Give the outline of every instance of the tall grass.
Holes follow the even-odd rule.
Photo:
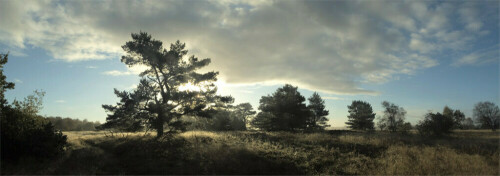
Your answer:
[[[338,174],[393,175],[448,175],[452,174],[499,175],[499,133],[480,131],[458,131],[451,136],[440,138],[424,138],[414,134],[403,135],[380,132],[373,132],[369,133],[344,131],[327,133],[304,133],[243,131],[239,132],[219,132],[191,131],[160,141],[154,140],[154,134],[134,133],[110,136],[101,132],[65,132],[71,145],[67,150],[67,155],[47,165],[45,169],[33,171],[29,167],[10,173],[23,174],[209,174],[308,174],[334,175]]]

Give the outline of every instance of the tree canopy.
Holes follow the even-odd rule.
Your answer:
[[[487,101],[485,102],[480,102],[476,104],[473,110],[473,115],[476,120],[481,126],[483,128],[488,128],[494,131],[499,128],[500,124],[500,110],[498,106],[491,102]]]
[[[328,120],[326,117],[327,115],[328,117],[329,111],[325,110],[325,106],[324,104],[325,102],[318,93],[314,92],[312,96],[308,99],[309,103],[307,107],[308,107],[312,114],[311,115],[308,119],[307,129],[311,131],[314,131],[323,130],[330,125],[327,124]]]
[[[392,132],[401,131],[406,131],[406,129],[410,124],[404,122],[406,113],[405,109],[393,103],[391,103],[387,101],[382,101],[382,105],[384,108],[384,113],[383,117],[379,120],[378,125],[381,129],[386,129]]]
[[[420,121],[416,126],[417,129],[421,135],[427,136],[432,135],[436,136],[440,136],[444,134],[449,134],[454,127],[455,126],[455,122],[453,116],[451,116],[439,113],[428,113],[423,121]]]
[[[116,105],[103,105],[104,109],[109,112],[106,123],[102,127],[107,128],[121,127],[125,130],[133,131],[139,130],[145,127],[155,129],[158,137],[164,136],[164,128],[168,129],[167,133],[174,133],[185,129],[186,124],[179,119],[184,115],[192,115],[206,117],[210,117],[213,111],[221,104],[233,101],[232,97],[224,97],[216,95],[217,88],[213,82],[217,80],[218,72],[213,71],[205,73],[198,73],[197,70],[208,65],[212,61],[208,58],[204,59],[199,59],[193,55],[187,57],[188,50],[185,49],[185,44],[178,41],[170,45],[169,49],[163,48],[163,42],[153,39],[150,35],[144,32],[132,33],[132,41],[128,41],[122,47],[127,54],[122,57],[121,61],[130,67],[141,65],[148,68],[140,74],[141,79],[139,84],[135,90],[131,92],[121,91],[115,90],[115,94],[121,99]],[[199,90],[184,90],[180,88],[187,84],[199,87]]]
[[[459,110],[454,110],[447,106],[445,106],[443,110],[443,111],[442,115],[446,116],[453,120],[453,129],[462,129],[464,128],[463,125],[462,125],[465,120],[465,116],[464,113]]]
[[[298,88],[293,86],[287,83],[286,85],[282,87],[277,89],[272,95],[264,96],[260,99],[260,104],[259,109],[261,111],[251,123],[256,127],[264,130],[273,131],[293,131],[306,129],[308,119],[311,115],[311,111],[309,110],[304,102],[305,98],[298,92]]]
[[[362,101],[358,100],[354,100],[348,108],[349,115],[348,118],[348,122],[346,122],[349,128],[353,129],[362,130],[372,130],[374,129],[374,125],[373,121],[375,117],[375,112],[374,114],[371,105],[367,102]]]

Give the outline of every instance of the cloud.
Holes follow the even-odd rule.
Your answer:
[[[111,70],[111,71],[102,72],[104,73],[102,74],[113,76],[121,76],[128,75],[132,75],[132,72],[126,71]]]
[[[64,100],[57,100],[54,102],[59,103],[66,103],[66,101]]]
[[[21,81],[21,80],[16,78],[15,80],[14,78],[14,82],[19,83],[23,83],[23,81]]]
[[[476,51],[478,52],[471,53],[462,57],[451,64],[453,66],[460,67],[458,66],[471,65],[478,65],[495,62],[499,62],[498,61],[500,57],[499,45],[498,44],[496,45]]]
[[[228,84],[277,84],[292,83],[302,88],[328,93],[343,94],[377,94],[377,92],[363,88],[363,84],[372,83],[380,84],[397,79],[401,76],[415,74],[422,70],[439,65],[439,53],[462,52],[464,57],[475,52],[470,46],[492,35],[485,30],[498,31],[498,21],[494,15],[486,15],[482,12],[498,12],[498,7],[486,2],[465,3],[454,2],[406,1],[401,2],[385,1],[281,1],[98,1],[90,3],[83,1],[72,1],[61,3],[57,1],[36,1],[28,3],[17,1],[5,1],[0,8],[0,42],[13,48],[40,47],[57,59],[70,62],[77,61],[117,58],[124,53],[120,46],[130,39],[130,32],[146,31],[155,38],[165,42],[165,48],[171,41],[180,40],[186,43],[190,53],[202,58],[212,58],[212,64],[204,70],[217,70]],[[129,67],[126,71],[112,70],[102,73],[113,76],[135,75],[140,72]]]
[[[328,97],[322,97],[322,99],[331,100],[346,100],[343,98],[330,96]]]
[[[127,66],[127,71],[126,71],[113,70],[104,72],[102,73],[106,75],[117,76],[121,76],[134,75],[138,75],[147,69],[148,69],[148,67],[143,65],[134,65],[136,66],[128,67]]]
[[[91,69],[96,69],[98,67],[94,66],[86,66],[86,68]]]

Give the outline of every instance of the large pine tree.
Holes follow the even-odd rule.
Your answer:
[[[185,48],[185,44],[178,41],[172,44],[169,49],[163,48],[163,43],[158,40],[152,39],[151,35],[144,32],[136,34],[132,34],[132,41],[127,42],[122,47],[127,54],[122,57],[121,61],[130,67],[139,65],[148,66],[146,70],[140,74],[141,80],[137,88],[132,92],[122,92],[115,90],[115,94],[122,100],[115,105],[103,105],[103,108],[109,112],[106,124],[103,125],[104,128],[113,128],[120,127],[126,130],[131,131],[139,130],[144,126],[156,130],[158,138],[163,136],[165,128],[171,133],[184,130],[186,124],[179,119],[184,115],[192,115],[205,117],[209,117],[217,106],[226,102],[232,102],[232,97],[222,97],[216,95],[217,88],[213,83],[216,79],[218,72],[196,73],[197,70],[208,65],[212,61],[208,58],[204,59],[199,59],[194,56],[186,57],[188,52]],[[199,87],[197,90],[183,90],[182,86],[189,84]]]

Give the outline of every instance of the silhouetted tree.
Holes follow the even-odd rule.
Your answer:
[[[438,113],[434,114],[435,113],[428,113],[423,121],[420,121],[416,126],[417,129],[420,134],[426,136],[434,135],[435,136],[440,136],[444,134],[449,134],[454,127],[455,123],[453,117]]]
[[[297,87],[287,84],[282,87],[277,89],[272,95],[264,96],[260,99],[260,103],[259,110],[262,110],[257,116],[252,123],[256,127],[264,130],[275,131],[289,131],[302,130],[306,129],[307,125],[307,121],[311,114],[311,112],[304,103],[305,99],[297,90]]]
[[[8,58],[8,54],[0,54],[0,99],[1,103],[0,112],[0,123],[1,145],[0,143],[1,152],[2,166],[5,162],[16,161],[23,157],[46,158],[56,156],[63,153],[67,138],[60,131],[56,132],[52,124],[42,117],[36,114],[42,107],[42,100],[45,92],[41,91],[35,91],[34,95],[30,95],[22,101],[14,100],[12,105],[7,104],[4,94],[7,89],[14,89],[14,84],[6,81],[6,78],[3,73],[3,65],[7,63]]]
[[[500,124],[500,110],[498,106],[491,102],[487,101],[485,102],[480,102],[476,104],[473,110],[473,115],[476,120],[481,126],[483,128],[488,128],[494,131],[499,128]]]
[[[274,124],[275,122],[279,120],[280,119],[275,119],[278,117],[274,116],[271,112],[259,112],[253,120],[252,118],[251,125],[254,127],[264,130],[277,130],[276,124]]]
[[[241,103],[234,107],[234,112],[233,112],[235,116],[242,119],[245,125],[245,129],[246,129],[246,125],[249,124],[249,120],[255,113],[256,115],[256,111],[254,111],[252,105],[249,103]]]
[[[384,111],[384,115],[383,117],[379,119],[379,124],[378,122],[379,127],[385,127],[382,129],[387,129],[392,132],[400,131],[406,129],[405,127],[405,123],[404,123],[406,112],[403,108],[396,105],[392,103],[385,101],[381,102],[385,110]]]
[[[348,122],[346,122],[349,128],[353,129],[362,130],[374,130],[374,123],[373,121],[375,117],[375,112],[374,114],[371,106],[368,102],[360,101],[357,100],[352,102],[350,106],[348,106],[348,110],[349,114],[348,118]]]
[[[185,48],[185,44],[178,41],[170,46],[169,50],[165,49],[162,42],[151,38],[152,37],[143,31],[138,34],[132,34],[132,41],[127,42],[122,47],[128,55],[122,56],[121,61],[128,66],[147,66],[147,70],[140,74],[142,79],[136,90],[130,93],[115,91],[115,93],[121,100],[116,106],[102,105],[109,113],[107,121],[102,127],[114,127],[122,125],[127,126],[126,129],[137,130],[141,128],[145,125],[156,130],[158,138],[164,136],[164,129],[167,128],[169,133],[172,133],[185,130],[186,123],[179,119],[184,115],[192,115],[206,117],[211,116],[214,105],[233,99],[230,97],[221,97],[216,95],[217,88],[213,83],[216,79],[218,72],[198,73],[195,71],[211,63],[209,59],[198,59],[194,55],[188,58],[184,58],[188,52]],[[187,84],[198,86],[199,90],[183,90],[178,88]]]
[[[324,130],[325,128],[331,126],[327,124],[328,120],[325,116],[328,116],[329,112],[328,110],[325,110],[325,106],[324,104],[325,102],[318,93],[314,92],[312,96],[308,98],[309,103],[307,107],[312,113],[309,117],[307,121],[307,130],[313,131]]]
[[[233,112],[226,110],[222,110],[217,113],[209,120],[209,124],[207,129],[205,130],[224,131],[243,130],[247,129],[246,128],[243,118],[240,116],[238,116]]]
[[[4,108],[7,104],[4,94],[8,89],[13,89],[15,85],[14,83],[6,81],[6,77],[3,73],[3,67],[8,61],[8,54],[0,54],[0,108]]]
[[[452,119],[453,119],[454,123],[453,128],[456,129],[462,129],[462,123],[465,119],[465,115],[459,110],[454,110],[450,108],[447,106],[445,106],[443,110],[442,116],[443,115],[449,117]]]

